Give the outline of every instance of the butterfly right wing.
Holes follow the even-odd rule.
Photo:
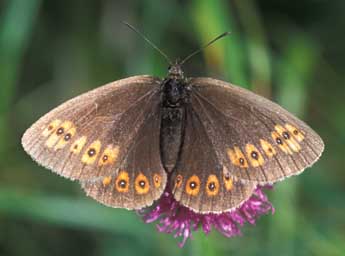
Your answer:
[[[31,126],[23,135],[22,142],[24,149],[35,161],[58,174],[71,179],[86,180],[91,180],[111,175],[121,164],[127,156],[131,143],[150,116],[151,112],[158,108],[160,100],[160,80],[150,76],[135,76],[108,84],[70,100],[48,113]]]
[[[118,169],[114,169],[111,175],[91,181],[83,181],[82,186],[87,195],[105,205],[116,208],[119,207],[129,209],[140,209],[151,205],[153,201],[158,199],[162,194],[166,185],[167,176],[161,162],[160,155],[159,140],[161,119],[160,118],[160,108],[156,106],[149,114],[145,122],[133,139],[127,155],[120,165]]]

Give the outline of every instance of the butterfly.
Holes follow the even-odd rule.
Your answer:
[[[275,103],[250,91],[217,79],[200,77],[192,78],[185,77],[179,61],[169,67],[167,76],[163,79],[147,75],[134,76],[107,84],[67,101],[42,117],[27,130],[22,138],[22,144],[26,152],[39,164],[66,178],[79,181],[87,195],[108,206],[130,209],[140,209],[150,206],[163,195],[164,190],[168,188],[179,203],[198,213],[220,213],[237,208],[251,196],[258,185],[271,184],[290,176],[298,174],[318,160],[324,148],[324,144],[320,136],[302,121]]]

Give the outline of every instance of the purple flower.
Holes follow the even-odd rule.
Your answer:
[[[268,200],[267,196],[262,192],[263,188],[272,188],[269,186],[257,186],[257,187],[252,196],[238,208],[229,212],[225,212],[220,214],[211,214],[213,213],[204,214],[196,213],[186,207],[179,204],[174,198],[169,189],[167,188],[155,207],[154,205],[153,209],[145,209],[138,212],[143,218],[146,223],[150,223],[158,220],[157,228],[161,232],[170,233],[174,233],[174,237],[183,237],[182,241],[179,244],[180,248],[184,245],[187,239],[192,236],[192,230],[196,231],[200,226],[206,235],[214,228],[227,237],[241,235],[240,226],[243,226],[247,222],[254,225],[256,220],[259,216],[267,213],[270,211],[274,214],[274,209],[272,205]]]

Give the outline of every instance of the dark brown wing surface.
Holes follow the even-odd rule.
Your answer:
[[[114,171],[111,175],[92,181],[87,181],[82,183],[83,188],[89,196],[106,205],[113,207],[121,207],[129,209],[139,209],[150,205],[161,196],[165,187],[167,177],[160,160],[159,144],[160,122],[160,109],[156,106],[155,110],[148,114],[147,119],[136,135],[132,140],[133,142],[129,148],[127,156],[121,163],[118,169]]]
[[[63,176],[71,179],[86,180],[94,180],[100,177],[106,177],[113,174],[121,165],[127,156],[133,140],[149,120],[152,113],[156,113],[160,100],[159,89],[160,80],[150,76],[135,76],[108,84],[70,100],[51,111],[36,122],[25,133],[22,139],[22,143],[25,150],[32,158],[40,164]]]
[[[238,87],[218,80],[207,78],[194,78],[190,80],[191,88],[191,102],[200,119],[210,141],[209,147],[214,149],[218,159],[230,172],[235,177],[242,180],[258,182],[262,184],[271,183],[301,172],[307,167],[311,166],[320,156],[324,148],[323,140],[309,127],[303,122],[276,104],[247,90]]]
[[[196,112],[193,105],[187,107],[186,111],[185,132],[180,159],[172,174],[170,185],[175,198],[178,201],[183,205],[197,212],[203,213],[214,212],[221,212],[238,207],[251,196],[256,184],[252,182],[244,182],[237,179],[228,172],[225,166],[217,159],[217,155],[212,144],[212,142],[202,121],[202,117]]]

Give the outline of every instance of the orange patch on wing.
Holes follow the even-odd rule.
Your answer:
[[[183,180],[183,179],[182,175],[178,174],[175,179],[175,184],[174,188],[178,188],[181,187]]]
[[[263,150],[268,157],[271,157],[275,155],[276,153],[276,152],[272,145],[268,142],[262,139],[260,139],[260,143]]]
[[[206,192],[208,196],[214,196],[218,194],[219,193],[219,189],[220,187],[218,178],[214,174],[210,175],[209,176],[206,183]]]
[[[162,179],[161,175],[160,175],[156,173],[153,175],[153,183],[156,188],[159,188],[161,185]]]
[[[120,171],[115,181],[115,187],[118,192],[125,193],[129,191],[129,176],[127,172],[125,171]]]
[[[149,181],[147,177],[141,173],[139,173],[135,180],[135,189],[138,195],[139,194],[147,194],[149,192],[150,186]]]
[[[193,175],[187,180],[185,188],[187,194],[192,196],[196,196],[199,192],[200,188],[200,180],[198,176],[194,175]]]
[[[111,176],[107,176],[109,177],[106,177],[102,180],[103,186],[108,186],[111,182]]]
[[[299,144],[294,138],[295,137],[291,136],[292,133],[288,131],[288,130],[283,127],[279,125],[277,125],[276,124],[275,129],[285,141],[290,148],[291,149],[296,152],[299,152],[301,150],[301,146]]]
[[[62,121],[57,119],[53,121],[47,126],[44,126],[43,129],[42,135],[45,137],[47,137],[54,132],[55,132],[58,126],[61,122]]]
[[[86,136],[82,136],[73,143],[70,148],[70,151],[75,154],[79,154],[84,146],[86,142],[87,138]]]
[[[248,168],[248,163],[244,155],[241,150],[237,147],[234,147],[234,149],[228,149],[227,153],[230,160],[233,164],[242,168]]]
[[[106,149],[103,152],[98,162],[99,167],[100,166],[104,165],[113,164],[117,159],[119,152],[119,147],[117,146],[113,148],[113,146],[112,145],[108,145]]]
[[[271,133],[272,138],[278,146],[284,153],[291,154],[293,153],[286,143],[285,142],[283,138],[281,137],[280,136],[276,131],[275,131]]]
[[[64,136],[66,131],[70,129],[73,125],[73,123],[69,121],[64,121],[61,125],[57,126],[57,127],[54,132],[50,135],[45,144],[48,148],[52,148],[59,140],[60,138]]]
[[[233,181],[230,176],[231,175],[224,174],[223,179],[226,190],[228,191],[232,190],[233,186]]]
[[[264,163],[264,159],[261,154],[256,147],[252,144],[247,144],[246,147],[247,156],[249,160],[249,161],[253,167],[257,167],[263,165]]]
[[[285,124],[286,129],[290,132],[297,141],[300,142],[304,140],[304,137],[303,133],[293,126],[289,124]]]
[[[76,132],[76,128],[74,127],[72,127],[68,130],[67,130],[63,136],[58,142],[55,146],[54,149],[55,150],[61,149],[65,147],[71,140],[75,134]]]
[[[101,146],[101,142],[99,140],[95,140],[97,141],[92,142],[85,151],[82,157],[81,161],[85,164],[89,165],[94,163],[100,150]]]

